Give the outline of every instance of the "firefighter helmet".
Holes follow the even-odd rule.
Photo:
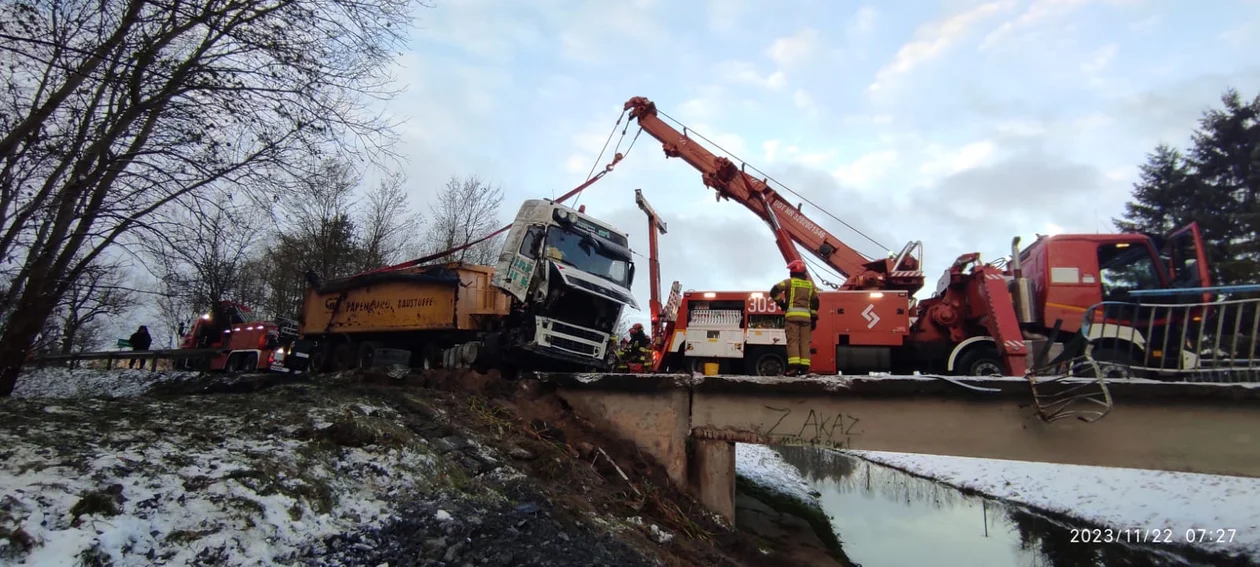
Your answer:
[[[642,332],[643,328],[642,324],[640,323],[634,323],[630,328],[630,332],[633,333],[638,332]]]
[[[787,269],[791,272],[805,272],[805,263],[801,260],[793,260],[787,265]]]

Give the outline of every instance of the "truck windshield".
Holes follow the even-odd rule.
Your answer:
[[[628,286],[629,261],[618,258],[602,250],[596,237],[576,229],[557,226],[548,228],[545,253],[548,257],[577,269],[610,281],[622,286]]]

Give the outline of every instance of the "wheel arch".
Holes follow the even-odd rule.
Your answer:
[[[955,370],[955,365],[958,358],[966,351],[973,349],[979,344],[991,344],[996,346],[996,342],[994,338],[989,336],[976,336],[964,340],[957,344],[951,351],[947,360],[946,368],[947,372],[953,373]]]

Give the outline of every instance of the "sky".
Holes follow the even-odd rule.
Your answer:
[[[859,252],[876,258],[921,240],[928,295],[942,272],[961,254],[978,251],[986,261],[1007,255],[1014,235],[1030,243],[1038,233],[1112,231],[1146,154],[1161,142],[1186,147],[1201,111],[1218,105],[1221,92],[1232,85],[1248,97],[1260,95],[1260,0],[930,0],[869,2],[788,0],[772,3],[749,0],[432,0],[418,12],[407,44],[391,68],[398,94],[378,107],[399,124],[401,167],[414,208],[426,212],[438,190],[452,176],[476,175],[502,186],[505,225],[524,199],[560,196],[610,159],[597,159],[606,140],[621,138],[623,104],[634,95],[652,99],[660,111],[708,139],[706,148],[757,168],[810,202],[802,211]],[[787,273],[768,226],[734,201],[717,202],[694,168],[663,155],[660,143],[644,133],[613,172],[579,196],[588,213],[629,231],[639,267],[633,290],[642,310],[627,312],[629,321],[648,321],[647,221],[633,199],[639,187],[669,228],[659,240],[663,295],[675,279],[687,290],[766,290]],[[620,146],[624,151],[638,128],[631,123]],[[823,281],[840,282],[832,272],[814,271]]]
[[[1260,1],[1212,0],[1196,3],[1161,0],[956,0],[861,3],[841,1],[663,0],[437,0],[419,10],[411,41],[393,69],[402,92],[384,107],[402,123],[400,147],[412,197],[422,210],[447,177],[476,174],[503,186],[505,224],[523,199],[558,196],[585,180],[629,97],[646,96],[662,111],[724,149],[825,210],[805,205],[805,214],[854,248],[875,258],[921,240],[929,288],[958,255],[976,251],[987,261],[1007,254],[1016,234],[1029,243],[1039,233],[1112,231],[1147,153],[1162,142],[1186,147],[1201,111],[1218,105],[1221,92],[1232,85],[1248,97],[1260,94]],[[679,159],[666,159],[658,142],[644,133],[613,172],[579,197],[587,212],[628,231],[640,265],[634,289],[643,311],[628,314],[634,320],[647,320],[647,220],[635,205],[634,190],[639,187],[669,227],[660,240],[663,294],[676,279],[684,289],[760,290],[785,277],[784,263],[765,224],[736,201],[716,202],[697,171]],[[628,145],[638,127],[631,124],[621,147]]]

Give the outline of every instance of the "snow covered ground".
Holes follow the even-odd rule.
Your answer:
[[[799,500],[805,503],[818,503],[818,495],[795,467],[783,460],[781,456],[770,447],[760,445],[736,443],[736,473],[765,488]]]
[[[1214,552],[1243,554],[1260,563],[1260,479],[1188,473],[1037,463],[868,451],[844,451],[849,454],[962,488],[971,489],[990,496],[1078,518],[1117,530],[1160,530],[1161,537],[1169,533],[1175,542],[1197,541],[1207,536],[1211,543],[1195,543]]]
[[[398,425],[394,409],[330,397],[302,386],[279,387],[246,396],[188,396],[170,400],[96,399],[140,394],[154,383],[188,378],[196,374],[120,370],[77,372],[45,370],[23,375],[18,384],[19,398],[0,403],[0,563],[0,565],[111,564],[115,566],[204,563],[263,566],[295,557],[326,536],[380,524],[390,517],[396,497],[437,475],[425,443]]]
[[[152,386],[162,383],[185,381],[200,377],[201,373],[169,370],[158,371],[131,369],[116,369],[112,370],[84,368],[74,369],[59,367],[29,368],[19,377],[12,396],[18,398],[104,397],[113,398],[131,397],[143,394]]]

